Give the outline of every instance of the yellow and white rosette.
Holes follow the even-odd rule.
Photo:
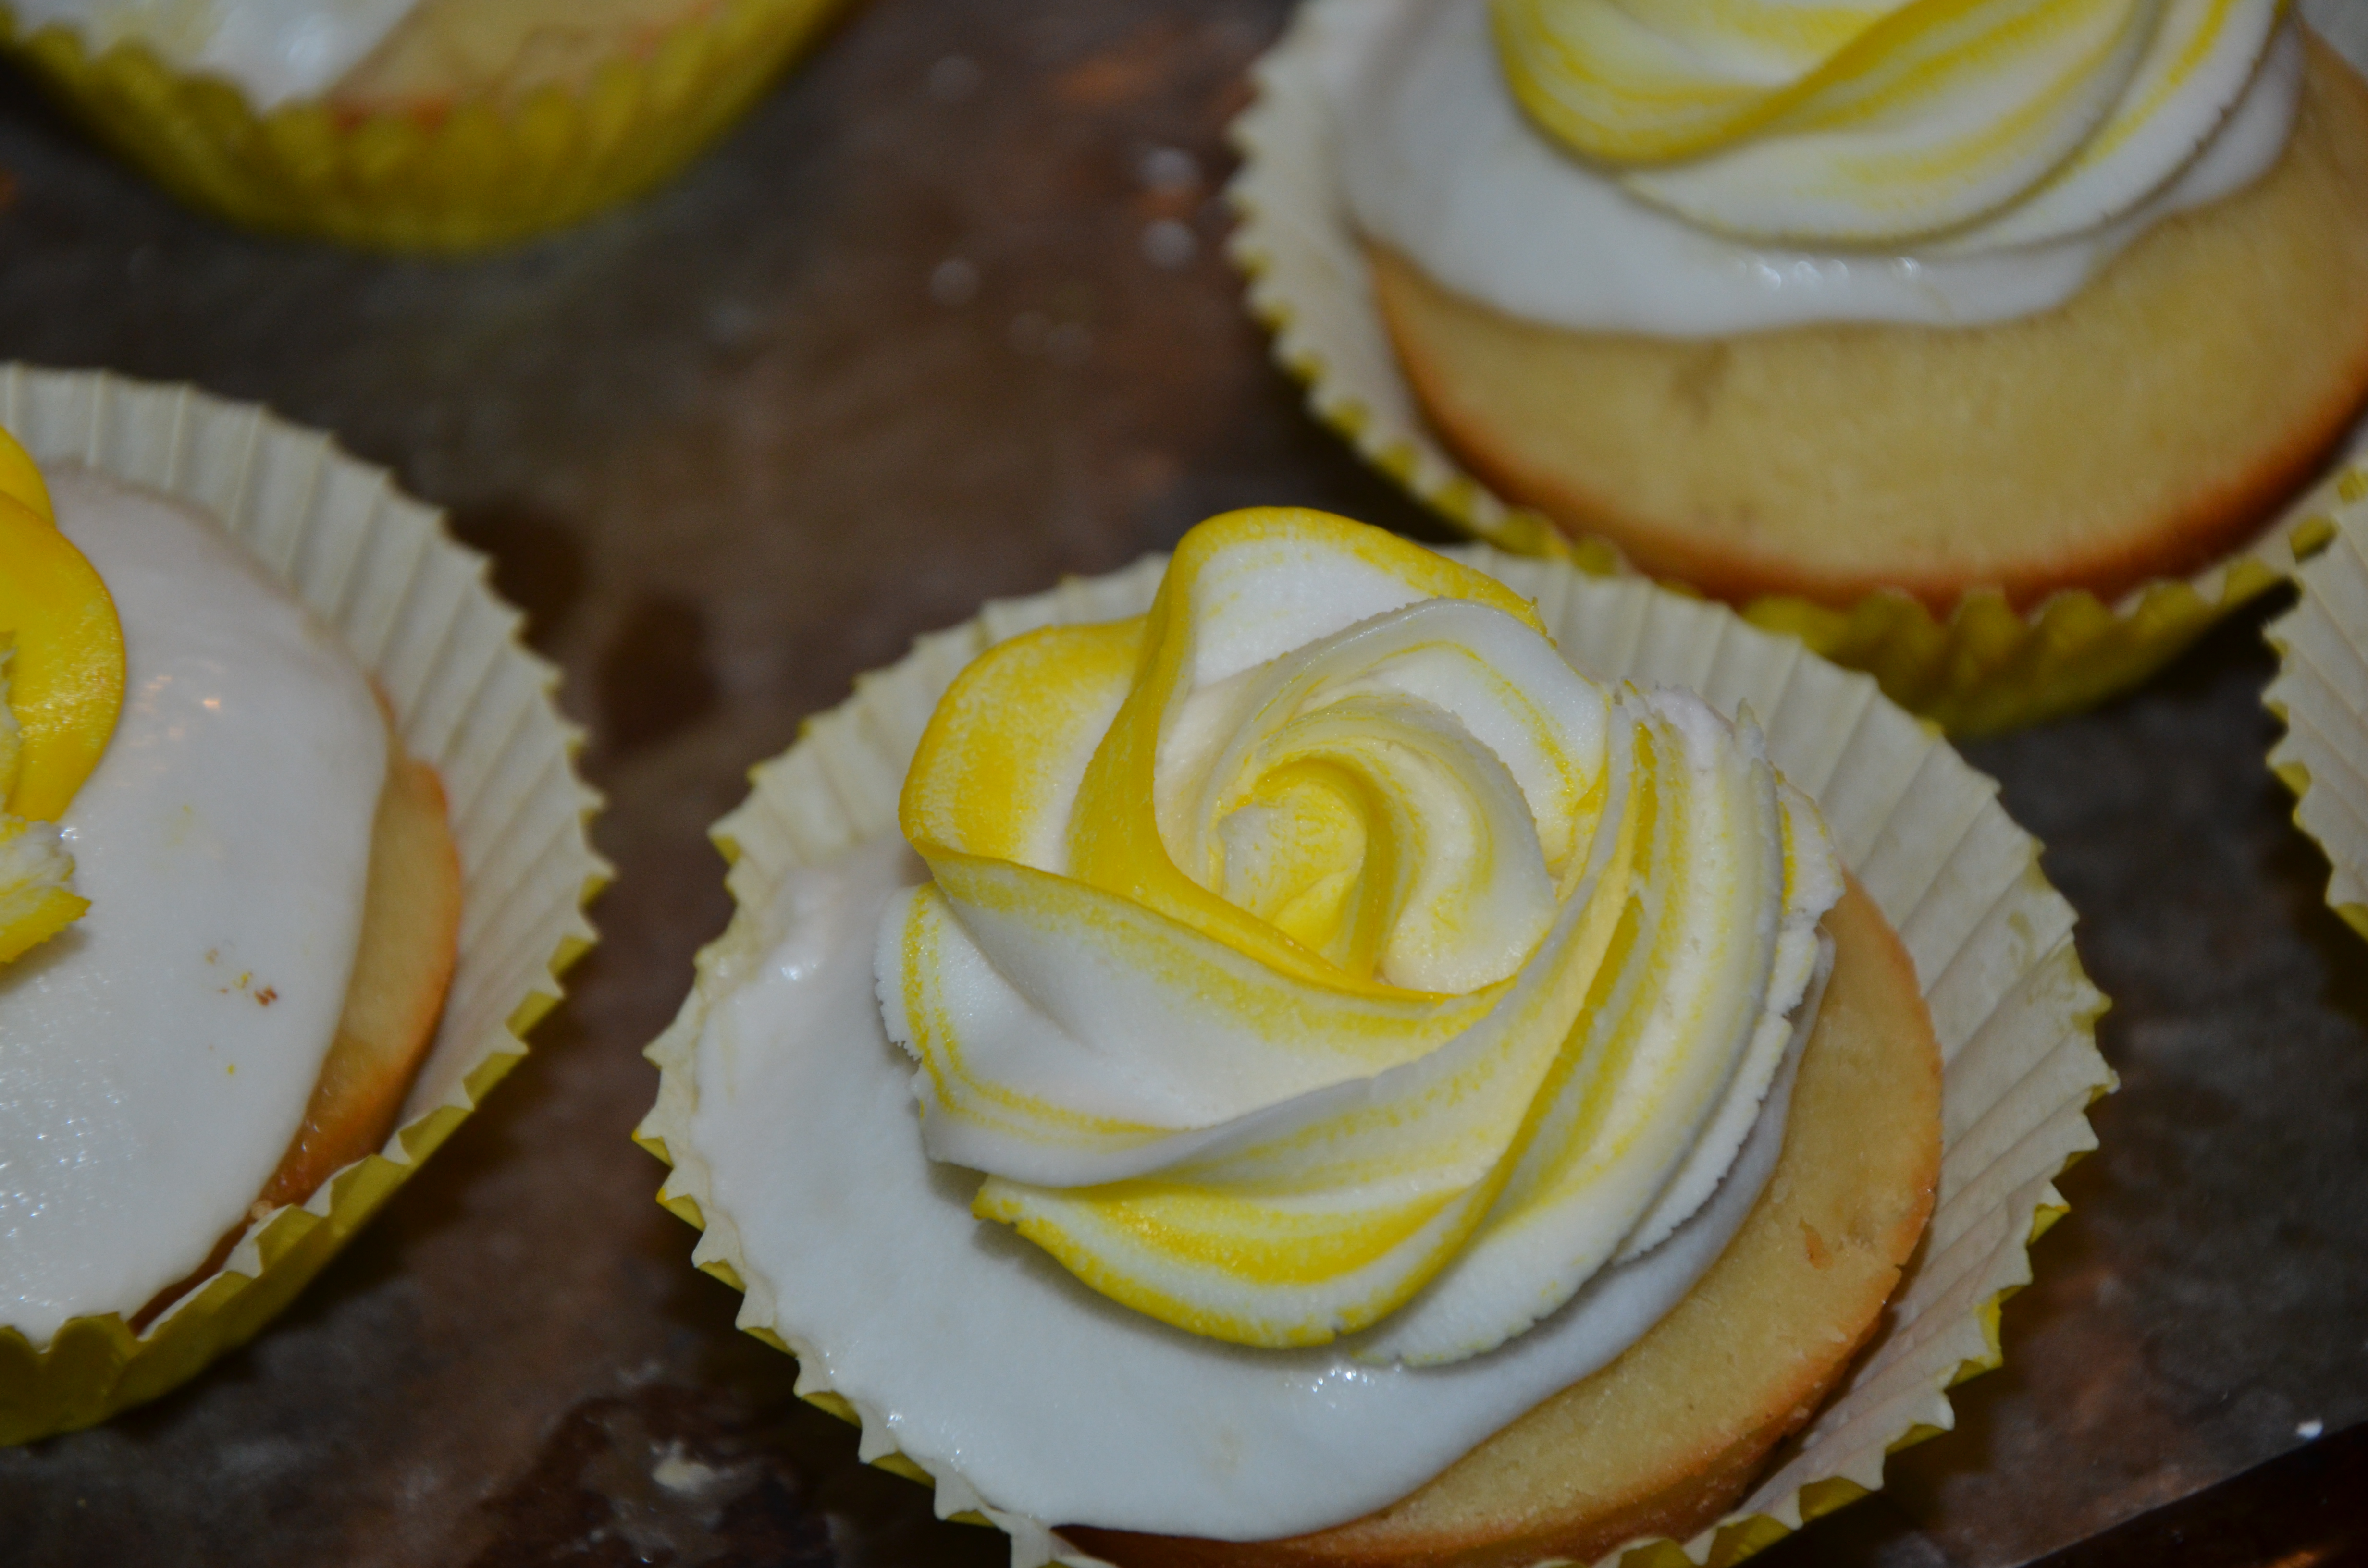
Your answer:
[[[877,960],[887,1034],[918,1059],[923,1142],[931,1158],[989,1173],[973,1211],[1012,1224],[1097,1291],[1196,1335],[1257,1346],[1315,1346],[1357,1331],[1360,1358],[1437,1365],[1492,1350],[1554,1312],[1604,1267],[1653,1250],[1708,1202],[1759,1116],[1819,960],[1818,923],[1842,888],[1816,812],[1774,777],[1756,726],[1730,727],[1692,694],[1599,686],[1560,659],[1531,605],[1493,578],[1375,529],[1322,514],[1278,508],[1224,515],[1188,533],[1147,615],[1093,627],[1050,627],[990,650],[961,675],[921,741],[903,790],[902,828],[933,875],[889,905]]]
[[[1568,49],[1554,28],[1590,28],[1620,35],[1622,71],[1529,82],[1522,102],[1568,139],[1591,146],[1641,101],[1655,135],[1628,151],[1711,147],[1747,126],[1792,115],[1814,131],[1738,161],[1715,156],[1641,166],[1622,177],[1660,202],[1733,233],[1795,232],[1793,203],[1761,199],[1795,187],[1851,193],[1823,216],[1830,232],[1917,231],[1948,216],[1938,210],[1900,215],[1899,191],[1934,189],[1968,210],[2047,157],[2046,126],[2088,136],[2098,128],[2074,88],[2083,80],[2129,82],[2096,57],[2127,47],[2128,18],[2149,7],[2071,3],[2045,8],[2055,32],[2026,40],[2003,6],[1908,6],[1882,71],[1848,57],[1829,70],[1784,71],[1784,58],[1815,59],[1828,38],[1896,5],[1787,7],[1751,40],[1752,61],[1721,80],[1617,6],[1590,0],[1524,0],[1499,7],[1500,27],[1533,28],[1547,57]],[[1461,465],[1430,430],[1391,346],[1342,185],[1332,64],[1369,21],[1370,0],[1310,0],[1253,73],[1258,96],[1229,132],[1244,162],[1227,194],[1240,218],[1230,253],[1249,278],[1248,307],[1272,334],[1276,362],[1305,385],[1309,410],[1419,500],[1477,538],[1515,553],[1559,556],[1597,573],[1625,569],[1617,550],[1603,540],[1572,540],[1539,512],[1507,502]],[[2282,581],[2324,536],[2317,494],[2291,506],[2247,546],[2189,577],[2146,583],[2109,602],[2086,590],[2064,590],[2024,610],[1993,591],[1969,594],[1944,618],[1902,592],[1880,591],[1841,607],[1767,595],[1740,608],[1751,623],[1795,636],[1826,658],[1873,674],[1892,699],[1962,735],[1994,733],[2076,711],[2145,680],[2226,614]],[[2069,51],[2083,70],[2037,74],[2015,125],[2030,138],[1964,137],[1961,148],[1850,144],[1850,132],[1881,125],[1884,92],[1961,86],[1971,109],[1996,95],[1970,71],[1991,56],[1951,51],[1975,34],[2009,54],[2023,46],[2039,64]],[[2127,163],[2180,140],[2094,135],[2078,170],[1999,222],[2038,235],[2083,222],[2098,188],[2147,177]],[[2154,50],[2131,69],[2184,80],[2239,56],[2249,32],[2230,20],[2268,7],[2185,6],[2169,29],[2196,48]],[[1732,30],[1750,7],[1702,10],[1696,22]],[[1682,31],[1692,7],[1652,6],[1656,26]],[[1941,163],[1964,177],[1931,186],[1926,177]],[[1962,133],[1964,121],[1941,114],[1930,123]],[[2139,92],[2124,100],[2142,108],[2160,95]]]
[[[571,224],[643,192],[675,174],[734,122],[838,11],[843,0],[727,0],[678,23],[638,54],[602,62],[582,92],[545,85],[516,103],[464,99],[434,115],[382,112],[356,117],[313,98],[261,109],[233,83],[182,72],[135,40],[95,50],[76,29],[56,23],[28,32],[0,0],[0,44],[98,139],[189,206],[249,228],[385,251],[461,253],[496,247]]]
[[[2027,1247],[2065,1209],[2052,1178],[2094,1142],[2084,1110],[2113,1081],[2092,1038],[2104,1002],[2084,975],[2072,942],[2073,912],[2040,872],[2036,844],[2004,813],[1992,783],[1863,676],[1846,672],[1724,609],[1634,580],[1590,576],[1567,564],[1469,545],[1442,554],[1506,586],[1577,670],[1600,682],[1694,690],[1720,712],[1759,716],[1770,762],[1816,802],[1837,854],[1893,922],[1913,959],[1947,1063],[1942,1108],[1943,1164],[1930,1232],[1873,1339],[1835,1397],[1733,1514],[1688,1541],[1636,1540],[1604,1559],[1639,1568],[1733,1562],[1880,1484],[1886,1453],[1950,1428],[1949,1386],[1999,1361],[1999,1302],[2031,1278]],[[737,908],[731,928],[700,954],[697,983],[676,1023],[648,1051],[662,1072],[658,1100],[636,1137],[673,1167],[659,1199],[703,1232],[694,1261],[745,1294],[741,1327],[801,1358],[800,1394],[862,1426],[861,1456],[934,1485],[940,1516],[990,1519],[1014,1536],[1014,1563],[1091,1562],[1042,1520],[1010,1514],[949,1464],[926,1472],[899,1452],[893,1416],[839,1391],[829,1346],[813,1341],[747,1248],[762,1219],[747,1203],[828,1204],[827,1194],[724,1197],[711,1151],[695,1135],[701,1103],[700,1041],[780,937],[784,895],[801,872],[901,837],[896,806],[942,699],[984,652],[1008,646],[1021,662],[1045,628],[1079,628],[1078,656],[1113,623],[1151,613],[1167,562],[1153,558],[1126,572],[987,607],[975,621],[925,639],[897,665],[860,678],[852,700],[811,721],[796,746],[754,771],[750,799],[714,827]],[[1052,700],[1030,709],[1048,736],[1086,722],[1081,705]],[[993,835],[1030,820],[985,804],[968,828]],[[1308,911],[1324,903],[1320,873],[1300,881]],[[1021,772],[1006,780],[1025,797],[1042,783]],[[883,1233],[848,1244],[893,1250],[897,1238]],[[1326,915],[1309,934],[1344,939]],[[1114,718],[1113,680],[1099,718]]]
[[[2295,574],[2299,597],[2296,607],[2269,627],[2267,636],[2280,655],[2281,670],[2264,699],[2288,728],[2271,756],[2271,767],[2297,796],[2295,821],[2321,847],[2333,866],[2327,901],[2362,937],[2368,937],[2368,470],[2353,465],[2334,481],[2331,540]]]
[[[586,831],[598,801],[573,767],[581,734],[553,706],[558,673],[519,643],[520,616],[486,586],[484,559],[453,542],[435,510],[397,492],[386,472],[341,453],[328,436],[286,424],[257,406],[99,372],[61,372],[12,365],[0,369],[0,420],[42,464],[82,463],[112,479],[164,493],[214,516],[268,572],[341,636],[393,706],[406,750],[438,769],[463,873],[459,959],[438,1031],[383,1148],[332,1174],[308,1199],[259,1217],[220,1269],[136,1334],[120,1315],[74,1317],[41,1345],[0,1324],[0,1445],[88,1426],[171,1390],[251,1337],[295,1296],[525,1053],[524,1033],[561,998],[558,976],[596,940],[583,908],[609,876]]]

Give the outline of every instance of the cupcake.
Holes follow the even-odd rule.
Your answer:
[[[188,203],[251,226],[383,249],[459,251],[501,244],[578,220],[665,179],[729,125],[836,10],[835,0],[207,0],[199,5],[91,0],[12,0],[13,50],[101,137]]]
[[[508,640],[515,619],[473,582],[475,568],[375,474],[252,411],[108,380],[10,371],[6,421],[50,460],[39,471],[13,445],[0,460],[1,673],[0,1032],[0,1440],[18,1441],[88,1422],[169,1388],[261,1325],[458,1120],[520,1049],[513,1034],[555,995],[547,967],[586,938],[579,905],[599,867],[582,842],[583,804],[537,671]]]
[[[2292,562],[2278,524],[2344,439],[2368,391],[2368,87],[2346,56],[2274,4],[2052,6],[2039,23],[1886,4],[1841,8],[1779,35],[1737,12],[1690,22],[1583,0],[1316,0],[1262,77],[1268,98],[1246,123],[1245,255],[1262,276],[1260,303],[1365,445],[1486,528],[1511,505],[1566,537],[1606,540],[1644,571],[1696,586],[1875,670],[1896,695],[1963,729],[1988,728],[2062,710],[2132,680]],[[1452,464],[1502,500],[1488,507],[1453,495]]]
[[[1732,1554],[1879,1483],[1882,1453],[1913,1429],[1946,1426],[1946,1382],[1995,1358],[1991,1318],[2103,1073],[2064,911],[1977,777],[1868,689],[1707,606],[1480,551],[1451,560],[1335,517],[1269,510],[1212,519],[1162,562],[1008,607],[922,646],[758,776],[751,802],[718,826],[741,911],[654,1057],[664,1077],[643,1142],[676,1166],[661,1199],[705,1228],[699,1261],[747,1291],[742,1324],[800,1356],[801,1392],[862,1423],[864,1456],[932,1478],[940,1514],[975,1513],[1013,1532],[1018,1561],[1336,1562],[1591,1558],[1642,1536]],[[1761,1477],[1771,1446],[1814,1419],[1776,1474]],[[1969,1118],[2015,1101],[1967,1148]]]

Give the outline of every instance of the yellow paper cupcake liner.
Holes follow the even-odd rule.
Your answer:
[[[2289,728],[2271,755],[2271,767],[2296,795],[2295,822],[2324,849],[2333,867],[2327,901],[2353,928],[2368,938],[2368,467],[2351,466],[2336,477],[2330,538],[2323,551],[2298,569],[2299,603],[2266,631],[2281,660],[2281,672],[2265,695],[2265,701]]]
[[[1398,364],[1373,294],[1370,268],[1338,179],[1337,130],[1322,75],[1330,34],[1372,0],[1309,0],[1284,38],[1254,69],[1257,97],[1230,131],[1244,162],[1227,194],[1240,217],[1230,252],[1249,280],[1249,309],[1272,333],[1276,361],[1305,385],[1310,411],[1406,490],[1457,527],[1513,553],[1565,556],[1593,571],[1624,570],[1619,552],[1603,540],[1573,541],[1540,512],[1508,504],[1459,465],[1431,431]],[[1763,597],[1741,608],[1749,621],[1798,638],[1826,658],[1873,674],[1893,700],[1961,735],[1987,734],[2073,712],[2144,681],[2226,614],[2281,581],[2324,536],[2324,493],[2314,493],[2281,515],[2248,546],[2187,579],[2151,582],[2109,604],[2088,591],[2065,591],[2023,612],[1995,593],[1970,594],[1943,619],[1904,593],[1876,592],[1842,609],[1788,596]]]
[[[118,1314],[71,1319],[46,1346],[0,1324],[0,1445],[86,1426],[172,1389],[258,1332],[463,1119],[526,1051],[523,1033],[561,998],[558,975],[596,940],[583,907],[610,874],[586,836],[599,798],[577,778],[572,759],[582,737],[552,703],[559,673],[518,643],[520,616],[485,585],[485,560],[451,540],[436,511],[397,492],[384,471],[351,460],[324,435],[288,425],[258,407],[107,374],[0,369],[0,421],[44,464],[73,462],[176,497],[213,515],[345,641],[394,706],[405,748],[438,769],[464,875],[459,960],[438,1032],[384,1147],[335,1173],[304,1204],[281,1207],[253,1227],[221,1268],[139,1335]]]
[[[643,58],[608,61],[581,94],[554,85],[536,90],[514,108],[467,100],[435,120],[395,113],[349,120],[321,102],[298,102],[259,113],[230,82],[178,73],[140,43],[123,43],[92,55],[76,31],[54,23],[23,37],[8,6],[0,0],[0,45],[26,64],[95,135],[186,203],[246,227],[388,251],[468,252],[507,244],[576,222],[640,193],[676,172],[746,111],[783,65],[820,31],[842,0],[731,0],[708,17],[677,26]]]
[[[1532,597],[1567,657],[1591,675],[1692,687],[1731,713],[1747,702],[1764,723],[1771,755],[1791,780],[1817,797],[1845,859],[1897,929],[1915,963],[1945,1057],[1942,1168],[1930,1227],[1873,1340],[1843,1387],[1734,1514],[1688,1541],[1638,1540],[1603,1559],[1636,1568],[1731,1563],[1880,1484],[1886,1454],[1952,1426],[1948,1387],[1999,1362],[1999,1302],[2031,1278],[2027,1247],[2066,1209],[2053,1178],[2095,1143],[2084,1110],[2115,1081],[2094,1044],[2094,1023],[2107,1004],[2084,973],[2071,938],[2075,914],[2042,874],[2036,844],[1999,807],[1996,785],[1875,687],[1725,609],[1636,580],[1591,576],[1565,563],[1469,545],[1448,551]],[[698,1266],[746,1293],[739,1326],[785,1351],[801,1340],[712,1192],[712,1154],[693,1141],[695,1047],[712,1008],[768,946],[764,918],[786,873],[894,832],[899,785],[939,696],[984,648],[1042,625],[1110,620],[1146,609],[1166,563],[1155,557],[1125,572],[987,608],[966,626],[924,638],[899,665],[859,679],[853,699],[811,721],[797,745],[753,772],[751,798],[713,828],[738,911],[725,935],[700,953],[695,986],[675,1024],[647,1051],[662,1071],[659,1096],[636,1138],[673,1168],[659,1201],[704,1233],[692,1256]],[[884,1422],[835,1388],[817,1356],[801,1365],[801,1394],[862,1425],[860,1457],[933,1482],[939,1515],[985,1517],[1014,1535],[1014,1566],[1091,1562],[1041,1522],[996,1509],[957,1474],[928,1476],[898,1452]]]

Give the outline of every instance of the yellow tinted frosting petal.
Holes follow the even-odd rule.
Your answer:
[[[0,636],[14,639],[10,703],[20,730],[21,753],[5,809],[15,816],[56,821],[102,756],[121,707],[124,679],[122,633],[113,602],[98,574],[49,519],[15,500],[0,498]]]
[[[1101,626],[1047,628],[996,645],[966,668],[934,714],[908,772],[900,808],[900,823],[909,839],[1054,871],[1064,869],[1067,824],[1084,768],[1131,687],[1141,652],[1143,623],[1139,619]]]

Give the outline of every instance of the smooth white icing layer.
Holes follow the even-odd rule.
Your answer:
[[[62,24],[77,31],[94,54],[126,40],[142,41],[168,63],[186,72],[216,75],[238,85],[258,109],[323,96],[377,47],[415,7],[419,0],[12,0],[20,30],[29,32],[48,24]]]
[[[1360,226],[1454,291],[1525,319],[1583,330],[1635,332],[1670,337],[1716,336],[1818,321],[1882,321],[1946,325],[2008,320],[2059,306],[2153,222],[2238,190],[2274,163],[2289,134],[2299,94],[2303,48],[2292,24],[2283,28],[2215,135],[2157,191],[2096,226],[2043,243],[2021,243],[2010,214],[1995,228],[2003,248],[1984,250],[1977,232],[1900,252],[1800,249],[1724,237],[1652,205],[1565,152],[1521,113],[1506,84],[1489,27],[1488,0],[1313,0],[1300,25],[1316,84],[1335,108],[1346,197]]]
[[[74,1315],[131,1312],[196,1267],[255,1200],[294,1132],[335,1033],[359,943],[371,831],[387,765],[387,731],[366,679],[342,646],[211,523],[164,499],[70,470],[50,475],[60,527],[107,580],[124,628],[129,674],[122,716],[104,758],[61,823],[90,913],[68,932],[0,972],[0,1320],[40,1344]]]
[[[1653,1252],[1602,1272],[1558,1312],[1496,1352],[1444,1367],[1375,1366],[1358,1359],[1353,1336],[1314,1350],[1238,1348],[1173,1329],[1093,1293],[1030,1244],[971,1215],[977,1176],[924,1157],[906,1057],[883,1034],[872,979],[872,934],[890,896],[927,876],[907,847],[893,836],[786,878],[766,920],[779,938],[761,962],[725,981],[698,1044],[692,1145],[710,1168],[712,1204],[736,1226],[744,1264],[761,1277],[810,1385],[837,1391],[958,1496],[965,1486],[996,1510],[1036,1520],[1247,1540],[1282,1536],[1345,1521],[1406,1494],[1541,1399],[1603,1365],[1660,1319],[1717,1256],[1751,1210],[1779,1154],[1802,1029],[1797,1028],[1734,1165],[1707,1203]],[[1815,1017],[1814,989],[1796,1018]]]

